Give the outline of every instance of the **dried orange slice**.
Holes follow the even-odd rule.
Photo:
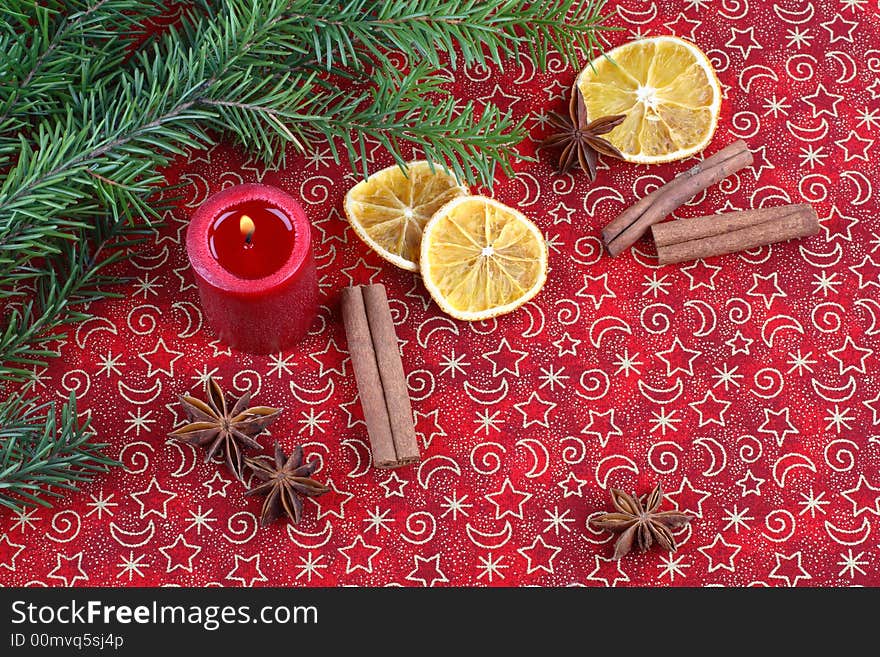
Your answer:
[[[355,186],[346,194],[344,207],[347,218],[358,237],[382,257],[397,266],[410,271],[417,271],[423,228],[436,210],[453,198],[468,194],[469,190],[460,184],[453,175],[444,171],[441,165],[431,164],[426,161],[416,161],[408,164],[406,172],[396,165],[377,172]]]
[[[432,297],[444,312],[458,319],[469,321],[478,321],[511,312],[531,299],[542,289],[547,277],[547,247],[541,230],[521,213],[492,199],[480,196],[465,196],[454,199],[437,211],[425,227],[422,239],[420,265],[424,283]]]
[[[579,75],[577,85],[583,96],[588,116],[591,120],[605,116],[625,114],[626,120],[605,136],[629,162],[650,164],[683,159],[700,151],[707,146],[716,129],[721,105],[721,88],[711,62],[697,46],[678,37],[660,36],[627,43],[594,60]]]

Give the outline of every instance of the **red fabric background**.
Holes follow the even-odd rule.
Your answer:
[[[185,182],[186,198],[162,230],[125,265],[135,281],[124,298],[93,305],[97,317],[70,333],[58,362],[34,372],[31,391],[58,401],[74,390],[100,436],[126,465],[47,509],[17,515],[0,510],[0,582],[6,585],[749,585],[878,585],[880,382],[877,376],[880,323],[880,206],[874,193],[880,113],[880,25],[877,1],[624,1],[609,7],[622,31],[610,35],[614,45],[638,36],[673,33],[693,39],[712,57],[725,91],[722,120],[709,153],[740,137],[754,148],[756,164],[682,207],[681,217],[804,199],[816,205],[824,230],[817,238],[694,264],[657,268],[647,242],[614,261],[599,250],[599,229],[645,191],[690,165],[686,162],[648,168],[616,163],[591,186],[583,174],[557,177],[549,153],[537,163],[517,163],[517,179],[498,178],[493,195],[532,216],[551,243],[549,283],[533,304],[497,321],[471,325],[448,319],[431,303],[418,278],[384,263],[358,241],[340,214],[342,197],[354,179],[321,148],[311,158],[293,157],[285,170],[267,168],[228,147],[195,154],[168,173],[169,182]],[[301,198],[314,227],[323,308],[311,336],[296,349],[269,358],[229,351],[201,323],[198,301],[181,240],[190,214],[210,193],[245,180],[273,183]],[[232,391],[254,390],[258,402],[287,409],[262,443],[303,444],[334,492],[307,504],[303,522],[295,529],[284,521],[257,531],[259,504],[222,468],[165,436],[182,420],[174,396],[199,389],[212,372]],[[392,472],[372,470],[338,309],[340,288],[370,281],[389,287],[425,457],[421,465]],[[660,480],[674,504],[697,515],[674,556],[655,551],[611,563],[611,538],[586,527],[590,515],[609,509],[608,486],[644,493]],[[454,89],[462,97],[491,100],[528,120],[539,140],[543,112],[558,108],[575,74],[557,62],[544,74],[524,60],[504,69],[457,71]],[[377,146],[368,165],[374,171],[391,161]]]

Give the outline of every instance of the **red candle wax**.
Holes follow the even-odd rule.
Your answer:
[[[249,201],[233,206],[219,215],[210,226],[208,236],[211,253],[224,268],[240,278],[253,279],[266,277],[281,268],[290,255],[293,248],[295,235],[292,222],[281,209],[258,201]]]
[[[317,311],[317,282],[311,243],[311,229],[305,214],[296,200],[281,190],[267,185],[247,184],[231,187],[212,196],[194,213],[187,231],[187,253],[194,272],[204,313],[209,323],[224,342],[236,348],[257,353],[266,353],[283,350],[293,345],[307,333]]]

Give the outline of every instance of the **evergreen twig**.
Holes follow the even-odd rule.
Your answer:
[[[105,456],[102,451],[107,445],[93,442],[88,419],[82,422],[78,416],[75,396],[72,392],[70,399],[58,410],[54,402],[36,405],[16,394],[0,403],[0,505],[15,509],[21,508],[22,504],[50,506],[45,497],[61,497],[65,491],[78,489],[80,483],[90,480],[93,475],[119,463]]]
[[[465,65],[493,63],[500,66],[523,51],[528,52],[540,68],[545,68],[550,50],[558,51],[575,68],[579,63],[578,49],[587,53],[599,45],[598,28],[601,24],[603,0],[595,2],[573,2],[569,0],[539,0],[532,2],[513,0],[482,2],[475,0],[411,0],[407,2],[376,2],[372,0],[350,0],[344,4],[333,1],[293,0],[288,13],[297,20],[290,24],[297,34],[311,41],[312,52],[328,67],[336,63],[346,68],[363,60],[358,47],[363,47],[379,60],[384,59],[390,49],[411,55],[411,62],[422,60],[437,68],[443,65],[447,56],[453,69],[458,65],[459,50]]]
[[[128,44],[126,36],[138,33],[143,29],[141,23],[147,18],[158,14],[162,4],[146,0],[84,0],[52,1],[36,3],[31,0],[5,0],[4,5],[5,19],[0,30],[0,92],[0,154],[15,147],[15,131],[27,131],[33,118],[64,112],[65,105],[70,102],[72,91],[88,89],[95,81],[121,74]]]

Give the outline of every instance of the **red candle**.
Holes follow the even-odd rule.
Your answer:
[[[317,282],[311,243],[310,225],[301,207],[294,198],[277,188],[259,184],[246,184],[228,188],[210,197],[194,213],[187,231],[187,253],[196,278],[203,310],[208,321],[224,342],[235,348],[256,353],[265,353],[284,350],[299,341],[308,331],[317,311]]]

